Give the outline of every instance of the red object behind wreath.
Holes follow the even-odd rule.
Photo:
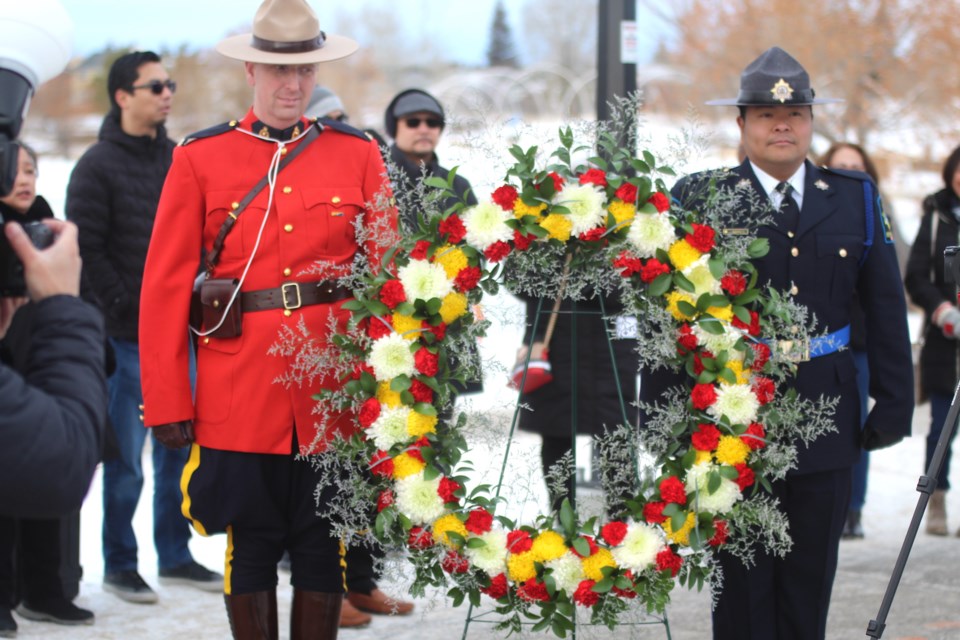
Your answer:
[[[520,390],[524,393],[530,393],[551,382],[553,377],[547,349],[541,348],[541,358],[532,358],[526,363],[526,347],[522,347],[520,351],[510,377],[509,387]],[[537,347],[542,345],[534,344],[534,353],[538,352]],[[526,377],[523,376],[526,369]]]

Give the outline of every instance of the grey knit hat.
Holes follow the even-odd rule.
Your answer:
[[[328,88],[321,86],[316,86],[313,91],[311,98],[305,112],[305,117],[323,117],[332,112],[337,110],[345,112],[345,108],[339,97]]]

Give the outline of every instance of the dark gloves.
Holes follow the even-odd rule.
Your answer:
[[[867,424],[861,434],[861,445],[866,451],[871,451],[888,447],[898,443],[906,436],[902,433],[893,433],[878,431]]]
[[[194,441],[194,433],[191,419],[177,422],[159,425],[152,427],[153,433],[157,440],[162,444],[169,449],[180,449],[189,445]]]

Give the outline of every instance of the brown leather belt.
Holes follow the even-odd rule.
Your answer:
[[[294,310],[304,306],[336,302],[351,297],[352,293],[349,289],[326,281],[303,283],[293,282],[285,283],[276,288],[251,291],[241,293],[241,303],[243,312],[277,309]]]

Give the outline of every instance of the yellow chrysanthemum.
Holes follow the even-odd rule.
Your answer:
[[[394,478],[399,480],[419,473],[426,467],[425,463],[413,457],[406,453],[401,453],[393,458],[394,466]]]
[[[604,578],[602,571],[603,567],[617,567],[616,562],[608,549],[600,548],[597,552],[590,556],[582,559],[582,564],[584,573],[587,579],[599,581]]]
[[[512,582],[521,583],[536,576],[536,572],[534,564],[535,559],[531,551],[521,553],[508,555],[507,566],[508,576]]]
[[[681,239],[672,244],[668,251],[669,258],[675,269],[682,271],[687,268],[701,256],[701,252],[696,249],[688,243],[685,239]]]
[[[663,526],[669,540],[674,543],[685,546],[689,544],[689,537],[690,531],[695,527],[696,519],[694,512],[689,511],[683,526],[678,530],[674,532],[672,529],[671,518],[668,518],[664,521]]]
[[[519,197],[515,202],[513,211],[516,218],[519,219],[526,215],[539,216],[547,207],[547,203],[540,203],[536,206],[532,206],[525,204]]]
[[[400,393],[392,391],[390,388],[390,381],[383,381],[378,384],[376,398],[383,404],[389,407],[398,407],[402,405]]]
[[[749,446],[742,441],[740,437],[729,435],[724,435],[720,439],[716,452],[716,458],[719,463],[734,466],[738,464],[746,462],[748,456],[750,452]]]
[[[708,451],[697,450],[696,456],[694,464],[698,464],[712,462],[712,453]]]
[[[467,312],[468,306],[467,296],[459,293],[451,293],[443,298],[442,304],[439,312],[444,323],[449,324],[462,316]]]
[[[628,203],[623,201],[616,197],[608,206],[608,210],[614,217],[618,226],[633,220],[636,214],[636,208],[634,204]]]
[[[448,532],[454,532],[465,538],[468,534],[467,530],[463,522],[455,514],[447,514],[434,521],[432,528],[433,537],[436,542],[441,543],[450,548],[457,548],[460,546],[448,537]]]
[[[419,338],[422,328],[422,321],[414,318],[412,316],[398,313],[392,314],[392,321],[395,332],[401,335],[404,339],[412,341]]]
[[[560,534],[548,530],[537,536],[533,541],[531,551],[537,561],[543,563],[561,557],[568,550],[563,538]]]
[[[548,233],[550,237],[558,240],[562,242],[567,242],[570,238],[572,230],[572,222],[568,216],[560,214],[550,214],[543,219],[540,224]]]
[[[430,416],[421,414],[415,411],[411,411],[407,418],[407,433],[412,437],[419,438],[429,433],[434,433],[439,419],[435,416]]]
[[[744,369],[742,361],[736,360],[729,360],[726,364],[726,368],[732,372],[736,378],[736,384],[748,384],[750,380],[750,369]],[[720,380],[721,384],[731,384],[722,378]]]
[[[688,316],[680,310],[678,304],[680,301],[684,301],[692,305],[695,305],[695,300],[688,294],[675,290],[666,294],[667,303],[667,310],[672,314],[675,319],[684,321],[692,319],[694,316]]]
[[[724,322],[730,322],[733,317],[733,311],[731,305],[727,305],[723,307],[708,307],[706,313]]]
[[[448,278],[453,279],[458,275],[461,270],[470,265],[468,259],[461,249],[446,244],[435,253],[434,261],[442,266]]]

